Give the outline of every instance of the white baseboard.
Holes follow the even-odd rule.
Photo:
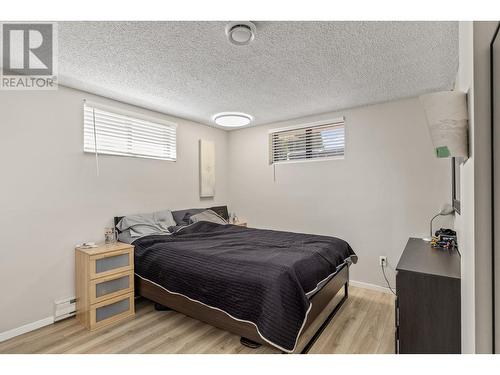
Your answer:
[[[5,341],[9,339],[23,334],[40,328],[54,323],[54,316],[48,317],[13,329],[0,333],[0,342]]]
[[[367,283],[353,280],[349,280],[349,285],[350,285],[361,288],[379,291],[385,293],[392,294],[392,293],[389,288],[380,286],[378,285]]]

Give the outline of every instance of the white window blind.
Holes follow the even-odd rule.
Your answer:
[[[139,118],[133,117],[123,113],[118,113],[111,110],[103,109],[86,103],[84,106],[84,152],[96,153],[96,146],[98,154],[105,154],[147,158],[176,161],[176,124],[159,123]]]
[[[343,157],[345,148],[345,128],[343,120],[329,123],[295,128],[288,128],[272,130],[269,137],[270,149],[270,164],[288,161],[313,160],[313,159]]]

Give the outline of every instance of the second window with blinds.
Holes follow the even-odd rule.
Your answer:
[[[176,161],[176,124],[169,123],[154,119],[147,118],[117,109],[86,103],[84,103],[84,152],[155,159]]]
[[[270,164],[284,162],[335,159],[343,158],[345,150],[345,131],[344,118],[334,120],[306,125],[286,127],[270,130],[269,135]]]

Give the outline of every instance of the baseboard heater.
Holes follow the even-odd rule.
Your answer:
[[[76,315],[76,299],[77,298],[73,297],[68,298],[57,301],[54,302],[54,322],[60,321],[65,319]]]

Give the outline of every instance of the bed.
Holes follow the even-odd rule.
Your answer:
[[[201,221],[180,228],[173,235],[148,235],[134,241],[135,255],[136,290],[139,295],[162,305],[240,336],[242,344],[253,347],[263,344],[271,345],[286,353],[296,352],[299,337],[323,311],[333,298],[343,290],[343,296],[302,349],[301,353],[306,353],[348,297],[349,266],[358,259],[347,242],[333,237],[249,228]],[[210,208],[227,220],[227,206]]]

